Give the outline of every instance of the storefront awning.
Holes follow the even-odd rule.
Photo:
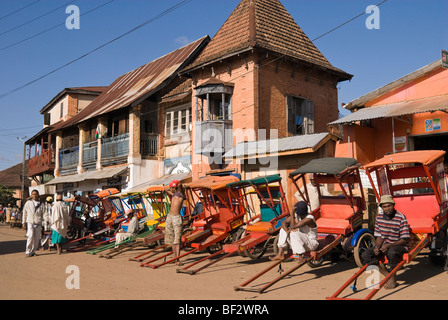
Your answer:
[[[58,177],[45,184],[48,185],[52,185],[65,183],[69,183],[80,182],[88,180],[98,180],[110,178],[117,176],[124,172],[129,168],[126,166],[121,166],[119,167],[105,168],[101,170],[89,171],[80,174],[76,174]]]
[[[389,118],[420,113],[448,110],[448,95],[437,96],[419,99],[388,104],[369,107],[364,108],[350,114],[342,118],[330,123],[330,125],[353,123],[358,121],[383,118]]]

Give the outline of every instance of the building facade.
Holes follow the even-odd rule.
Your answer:
[[[441,60],[438,60],[378,89],[364,95],[344,107],[353,113],[329,124],[342,127],[343,136],[336,146],[336,155],[343,156],[351,156],[357,159],[362,165],[380,158],[386,154],[405,151],[434,149],[448,151],[448,116],[446,112],[448,104],[448,69],[443,69]]]

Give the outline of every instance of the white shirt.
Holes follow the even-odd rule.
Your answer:
[[[42,225],[42,221],[44,212],[44,206],[43,206],[39,203],[41,202],[35,201],[31,199],[26,202],[24,206],[22,218],[22,223],[29,223],[33,224]]]
[[[307,225],[305,226],[299,227],[299,231],[305,234],[311,239],[317,240],[317,227],[315,227],[313,228]],[[314,221],[315,221],[315,219],[313,215],[309,214],[303,219],[300,219],[299,217],[299,221],[301,221],[305,219],[310,219]]]
[[[63,237],[67,237],[67,233],[69,225],[69,217],[67,209],[65,205],[60,201],[56,201],[53,206],[52,208],[51,219],[51,224],[52,222],[51,228],[57,232]]]

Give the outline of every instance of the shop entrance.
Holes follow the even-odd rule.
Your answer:
[[[429,135],[417,136],[411,137],[412,140],[410,145],[413,150],[445,150],[448,154],[448,134],[440,134],[436,135]],[[445,163],[447,163],[448,159],[445,159]]]

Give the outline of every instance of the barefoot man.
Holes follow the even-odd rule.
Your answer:
[[[408,245],[410,238],[409,224],[404,214],[401,213],[395,209],[395,203],[391,195],[382,195],[379,206],[383,209],[383,214],[378,214],[376,221],[374,232],[376,239],[375,246],[365,251],[361,256],[368,265],[378,265],[378,258],[385,254],[387,258],[389,267],[393,270],[401,260],[404,253],[408,251]],[[396,283],[395,275],[386,284],[386,289],[391,289],[395,287]],[[388,274],[382,263],[379,266],[379,271],[385,276]]]
[[[184,199],[184,196],[182,192],[182,186],[178,180],[172,180],[167,191],[167,192],[171,197],[171,205],[169,213],[168,213],[165,225],[165,244],[171,245],[175,257],[179,257],[180,253],[181,239],[183,226],[182,217],[180,213]],[[177,260],[176,264],[181,266],[181,262]]]
[[[277,255],[269,259],[274,260],[282,260],[284,257],[284,252],[288,243],[290,244],[293,252],[293,258],[298,259],[300,264],[306,260],[303,255],[305,252],[315,250],[319,244],[317,240],[317,226],[314,217],[308,213],[308,205],[303,201],[298,201],[294,207],[294,211],[295,215],[286,217],[283,221],[279,236],[278,246],[279,250]]]

